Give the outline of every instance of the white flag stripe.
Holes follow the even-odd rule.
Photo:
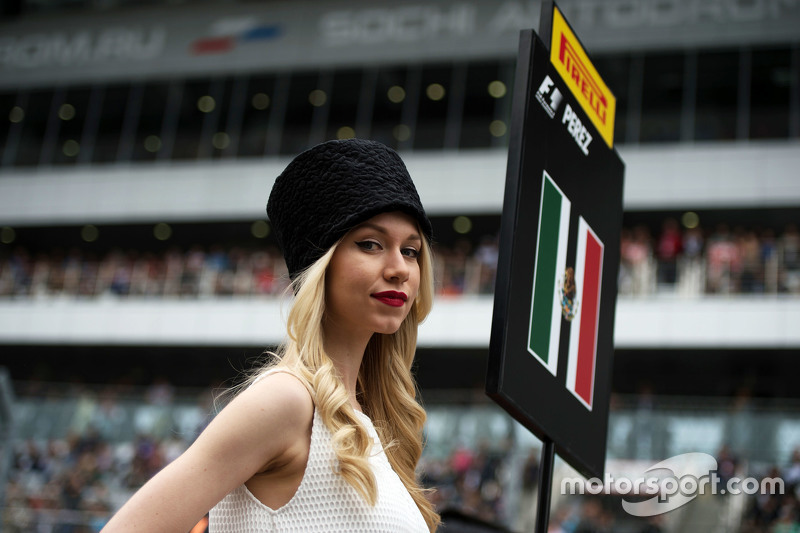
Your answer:
[[[567,252],[569,241],[569,226],[571,210],[571,203],[564,193],[556,187],[562,195],[561,218],[559,224],[558,247],[554,284],[555,292],[552,296],[553,305],[552,314],[552,322],[550,346],[548,361],[548,369],[555,376],[557,372],[557,366],[559,354],[562,319],[561,292],[565,276]]]

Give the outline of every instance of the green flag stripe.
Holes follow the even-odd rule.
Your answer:
[[[543,182],[534,281],[529,338],[529,350],[555,375],[556,366],[558,334],[560,330],[559,310],[556,297],[556,281],[559,276],[559,264],[563,270],[566,254],[566,244],[569,218],[570,202],[545,172]]]

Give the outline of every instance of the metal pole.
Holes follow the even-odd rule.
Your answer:
[[[14,452],[15,435],[14,412],[13,405],[15,400],[11,380],[6,367],[0,367],[0,510],[6,507],[5,497],[5,491],[10,473]]]
[[[538,487],[538,498],[535,528],[535,533],[546,533],[548,528],[551,498],[551,492],[553,476],[554,458],[555,454],[553,441],[548,438],[544,438],[542,447],[539,470]]]

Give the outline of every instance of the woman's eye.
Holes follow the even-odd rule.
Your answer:
[[[371,241],[360,241],[355,244],[360,248],[367,251],[373,251],[378,249],[379,245],[377,242]]]
[[[419,257],[419,251],[413,248],[406,248],[402,250],[403,255],[404,255],[410,258],[414,258],[415,259]]]

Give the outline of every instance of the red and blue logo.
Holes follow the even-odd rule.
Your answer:
[[[190,48],[192,55],[224,54],[232,51],[239,45],[272,40],[279,38],[283,32],[282,26],[278,24],[261,24],[248,17],[243,19],[227,19],[218,21],[211,26],[210,36],[197,39],[191,43]]]

